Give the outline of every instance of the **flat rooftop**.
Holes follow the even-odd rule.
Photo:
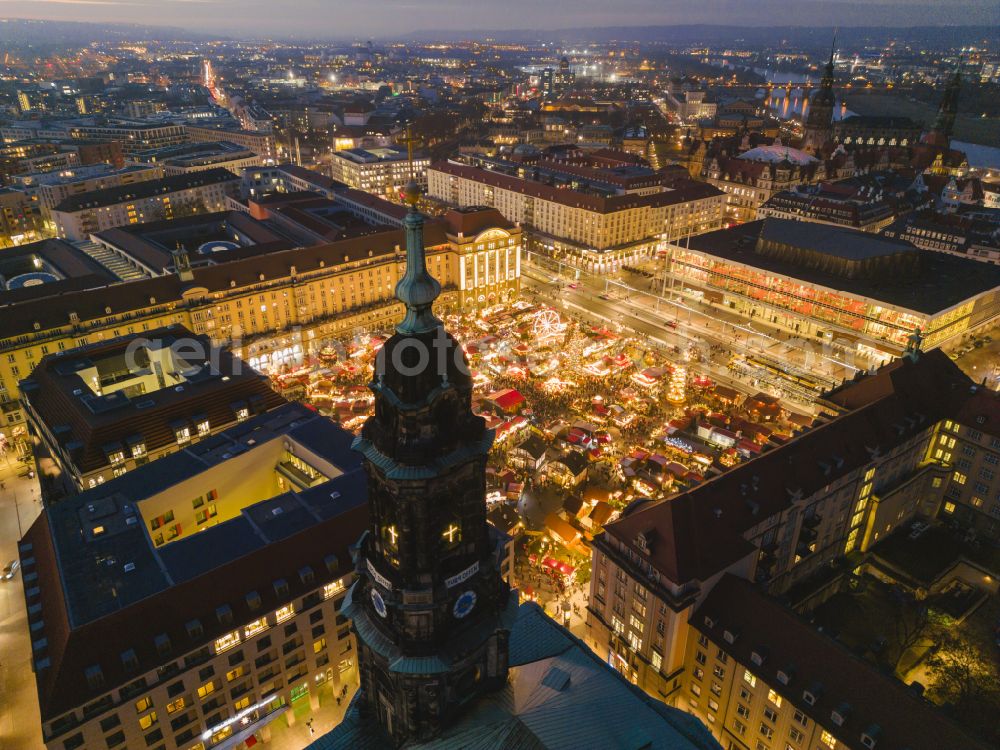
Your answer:
[[[20,385],[23,395],[82,472],[108,465],[108,454],[129,448],[125,443],[143,443],[149,453],[176,442],[177,429],[187,429],[193,439],[199,422],[219,426],[235,421],[238,408],[247,408],[249,413],[261,412],[285,402],[271,390],[265,377],[226,351],[214,348],[207,337],[197,336],[181,326],[172,326],[46,356]]]
[[[921,254],[918,273],[904,278],[851,278],[796,264],[787,260],[759,253],[755,248],[765,224],[776,220],[770,219],[752,222],[731,228],[708,233],[690,238],[690,249],[724,261],[741,264],[810,284],[928,315],[935,315],[972,298],[1000,287],[1000,267],[941,253],[915,250]],[[780,230],[778,236],[819,245],[831,252],[850,256],[872,252],[885,252],[886,245],[878,244],[879,238],[861,231],[804,222],[787,221],[798,226]],[[823,234],[836,239],[822,240]]]
[[[237,624],[254,618],[253,612],[273,610],[350,571],[349,549],[367,526],[366,482],[360,455],[351,450],[352,434],[300,404],[287,404],[81,494],[46,508],[29,530],[20,548],[25,569],[38,571],[37,580],[25,597],[41,604],[34,657],[43,720],[52,717],[108,689],[88,687],[84,670],[98,665],[108,686],[131,681],[136,673],[121,656],[133,648],[140,674],[164,663],[155,639],[166,636],[180,654],[233,629],[216,613],[228,608]],[[178,518],[211,509],[216,515],[158,546],[154,537],[175,525],[165,506]],[[204,629],[192,636],[191,622]]]
[[[181,218],[112,228],[95,234],[97,241],[131,258],[152,275],[165,273],[174,269],[173,251],[181,244],[187,251],[192,266],[221,263],[261,252],[272,252],[291,248],[293,244],[286,236],[267,224],[239,211],[225,211]]]
[[[55,207],[55,211],[70,213],[87,209],[114,205],[127,201],[141,200],[164,194],[216,184],[240,180],[238,176],[223,168],[214,168],[194,173],[179,175],[123,186],[88,192],[67,198]]]
[[[4,249],[0,256],[0,305],[14,303],[37,296],[40,287],[44,286],[47,292],[55,293],[94,286],[99,286],[119,281],[118,277],[105,267],[70,243],[59,239],[49,239],[33,243]]]

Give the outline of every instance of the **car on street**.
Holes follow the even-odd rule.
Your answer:
[[[579,287],[577,283],[569,283],[568,285],[567,283],[567,288],[571,290],[575,290]]]
[[[11,560],[3,569],[0,576],[4,580],[9,580],[13,578],[20,566],[19,560]]]

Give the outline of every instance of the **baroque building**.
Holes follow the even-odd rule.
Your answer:
[[[396,296],[406,307],[405,317],[380,353],[372,386],[377,408],[353,446],[365,457],[371,525],[361,542],[358,558],[359,584],[352,589],[345,611],[353,621],[362,652],[361,709],[374,717],[394,743],[435,737],[465,703],[502,686],[507,679],[509,630],[518,602],[498,570],[501,543],[486,522],[485,469],[493,434],[471,409],[472,379],[460,347],[430,310],[442,287],[427,271],[423,245],[423,217],[415,209],[420,190],[413,183],[406,189],[411,208],[404,222],[407,239],[407,270],[396,287]]]

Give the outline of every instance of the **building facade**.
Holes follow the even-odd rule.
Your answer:
[[[651,257],[668,239],[702,233],[720,225],[724,198],[716,189],[693,181],[648,194],[597,195],[554,187],[535,181],[451,162],[438,163],[428,168],[428,192],[431,197],[454,206],[493,206],[509,220],[525,227],[529,235],[530,249],[598,273],[610,273],[624,265]]]
[[[351,579],[348,548],[367,520],[364,498],[355,491],[362,469],[349,450],[350,435],[302,406],[289,404],[215,436],[217,450],[190,447],[45,510],[19,544],[33,644],[33,661],[47,749],[159,747],[172,750],[209,750],[270,741],[283,727],[300,721],[356,684],[356,644],[340,608]]]
[[[398,200],[402,189],[411,178],[415,180],[422,190],[426,190],[427,181],[426,172],[431,160],[424,156],[414,156],[411,164],[407,157],[407,150],[397,147],[385,148],[349,149],[333,152],[331,159],[331,177],[353,188],[374,194],[384,198],[392,198]]]
[[[983,746],[902,685],[812,628],[792,610],[812,608],[837,588],[836,582],[863,565],[874,545],[914,518],[977,512],[984,517],[999,504],[962,500],[978,454],[996,459],[996,393],[977,388],[941,352],[921,353],[914,343],[905,358],[828,395],[826,420],[789,442],[709,482],[662,501],[639,500],[594,540],[586,640],[597,653],[648,694],[698,715],[725,748],[788,748],[799,750],[892,747]],[[959,454],[969,461],[968,467],[956,473],[953,462]],[[964,448],[964,442],[975,443],[977,455]],[[771,597],[782,593],[787,605]],[[864,684],[865,699],[856,697]]]
[[[214,168],[205,171],[153,180],[135,184],[84,193],[64,199],[50,211],[58,237],[75,241],[85,241],[91,234],[114,227],[186,216],[195,213],[208,213],[226,210],[228,197],[238,195],[240,178],[225,169]]]

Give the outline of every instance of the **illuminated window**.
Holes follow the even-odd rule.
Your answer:
[[[821,741],[831,749],[836,748],[837,742],[831,733],[825,730],[821,733]]]
[[[953,475],[953,479],[957,484],[962,485],[966,484],[967,479],[966,475],[956,471]]]
[[[183,709],[185,706],[185,700],[182,696],[171,703],[167,704],[167,710],[168,714],[172,714],[178,711]]]
[[[772,703],[777,707],[780,708],[782,704],[782,697],[778,694],[772,689],[768,693],[768,700]]]
[[[260,618],[246,625],[244,632],[244,636],[248,639],[264,631],[269,627],[266,618]]]
[[[198,422],[196,426],[199,436],[203,436],[208,434],[210,430],[210,425],[208,419],[203,420]]]
[[[461,541],[461,529],[456,523],[451,523],[442,531],[442,539],[447,547],[453,547]]]
[[[324,599],[328,599],[330,598],[339,592],[345,590],[345,584],[342,578],[325,585],[323,591]]]
[[[745,670],[744,676],[743,680],[753,687],[757,686],[756,685],[756,676],[752,674],[749,670]]]
[[[326,647],[327,643],[325,638],[320,638],[314,642],[313,649],[314,647],[314,653],[319,653],[323,651]]]
[[[147,710],[151,707],[152,703],[151,698],[148,696],[142,698],[135,703],[136,712],[140,713]]]
[[[157,716],[154,710],[139,718],[139,724],[142,730],[146,730],[153,726],[157,721]]]
[[[250,704],[250,696],[245,696],[235,703],[234,704],[234,709],[238,711],[247,708]]]
[[[241,642],[239,631],[233,631],[219,638],[215,642],[215,652],[218,654],[223,652],[237,645]]]
[[[281,623],[293,617],[295,613],[293,604],[289,602],[289,604],[275,611],[275,615],[276,623]]]
[[[951,502],[946,502],[944,505],[944,512],[950,514],[955,511],[955,503]]]
[[[201,686],[197,689],[197,693],[200,699],[203,699],[214,692],[216,689],[216,685],[214,681],[210,681]]]
[[[231,682],[232,681],[240,677],[244,674],[244,667],[241,665],[227,672],[226,675],[227,681]]]

